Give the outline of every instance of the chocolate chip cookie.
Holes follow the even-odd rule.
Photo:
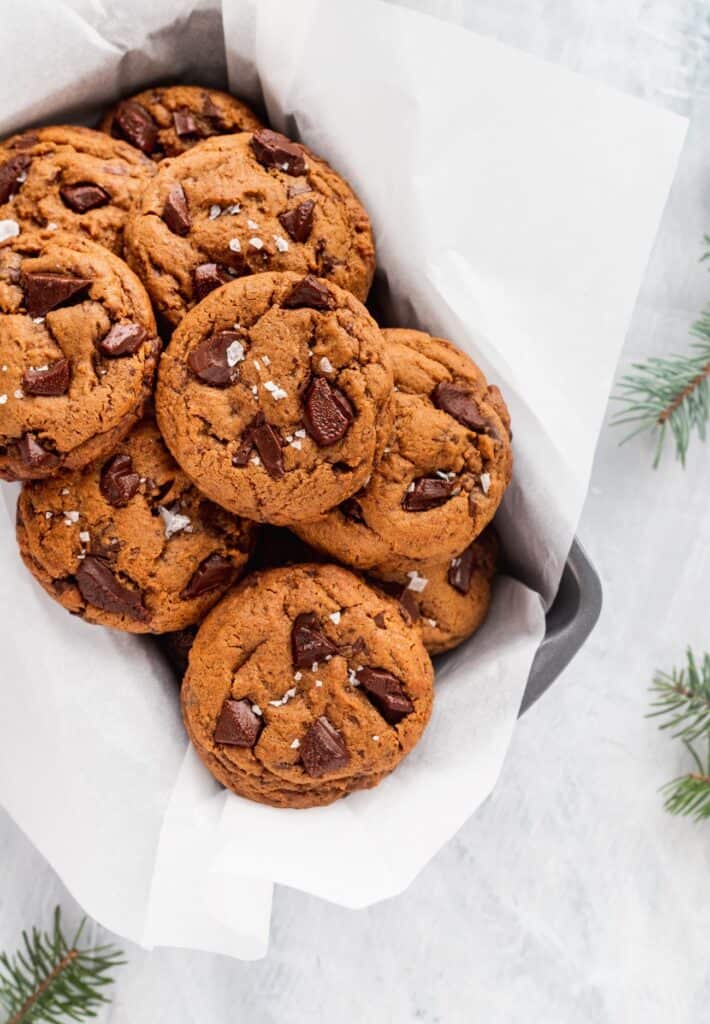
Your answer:
[[[207,139],[175,159],[160,163],[156,177],[144,191],[128,224],[126,235],[127,258],[146,285],[156,307],[169,324],[176,325],[196,302],[231,278],[267,271],[291,271],[324,277],[365,300],[376,264],[369,218],[349,186],[327,164],[302,146],[266,128],[258,132]]]
[[[377,785],[417,743],[431,714],[433,670],[417,629],[404,623],[396,604],[341,567],[309,564],[253,574],[222,600],[202,624],[193,645],[182,691],[183,713],[189,736],[203,762],[217,779],[234,792],[255,801],[281,807],[307,807],[327,804],[353,791]]]
[[[150,89],[121,101],[107,113],[101,124],[101,130],[129,143],[154,160],[180,155],[200,141],[211,136],[237,133],[243,131],[258,131],[263,125],[247,105],[225,92],[195,86],[175,85]]]
[[[80,233],[120,254],[122,247],[124,227],[129,210],[155,169],[151,161],[131,146],[90,129],[73,126],[48,126],[10,137],[0,144],[0,240],[31,229],[65,230]]]
[[[17,536],[24,562],[51,597],[84,620],[135,633],[178,631],[199,620],[243,571],[252,545],[254,526],[222,510],[204,498],[172,460],[153,421],[144,421],[119,446],[114,454],[78,471],[24,485],[17,507]]]
[[[160,346],[150,302],[139,280],[122,260],[84,237],[61,232],[24,233],[0,246],[0,479],[30,479],[50,476],[63,468],[76,469],[110,452],[140,418],[151,393]]]
[[[393,329],[383,331],[394,370],[395,382],[393,431],[366,487],[317,523],[298,523],[293,527],[302,539],[348,565],[368,569],[403,558],[433,561],[450,559],[465,549],[492,519],[512,475],[512,454],[507,410],[497,387],[489,387],[481,371],[468,357],[449,342],[417,331]]]
[[[390,430],[392,375],[381,332],[360,302],[344,290],[317,278],[289,273],[265,273],[235,281],[209,296],[186,316],[174,335],[160,363],[156,405],[161,431],[176,459],[206,495],[233,512],[258,521],[286,525],[321,515],[363,486]]]
[[[421,628],[424,645],[430,654],[437,654],[455,647],[479,628],[485,620],[490,606],[493,582],[498,562],[499,545],[493,529],[489,527],[481,536],[470,544],[460,555],[442,562],[405,561],[372,571],[371,580],[399,601],[403,614]]]

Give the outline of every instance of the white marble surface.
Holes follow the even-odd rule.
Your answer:
[[[604,579],[605,607],[597,632],[550,693],[520,722],[496,792],[403,896],[365,911],[350,912],[285,889],[276,893],[270,955],[255,965],[173,950],[149,953],[130,946],[112,1006],[99,1019],[115,1024],[247,1021],[251,1024],[388,1021],[578,1024],[698,1024],[707,1018],[710,990],[706,898],[710,853],[708,828],[670,818],[662,811],[656,787],[684,767],[682,752],[646,719],[647,685],[655,666],[680,662],[686,642],[709,648],[710,520],[707,515],[710,446],[695,445],[685,474],[668,459],[659,472],[650,470],[650,449],[639,443],[618,449],[618,434],[604,428],[580,535]],[[708,297],[707,270],[697,263],[703,231],[710,231],[710,195],[706,187],[710,156],[710,3],[691,0],[444,0],[409,2],[692,117],[689,137],[622,360],[686,346],[686,327]],[[51,870],[0,811],[0,949],[13,944],[22,926],[47,917],[58,901],[75,920],[80,913]],[[61,780],[47,779],[61,798]]]

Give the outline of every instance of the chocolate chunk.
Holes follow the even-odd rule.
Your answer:
[[[114,324],[109,331],[98,343],[99,350],[108,357],[118,357],[134,354],[148,337],[148,332],[139,324],[128,322]]]
[[[294,198],[300,195],[314,191],[306,179],[300,181],[288,186],[287,193],[288,198]]]
[[[93,209],[106,205],[111,199],[109,193],[99,186],[91,183],[82,183],[60,189],[60,194],[64,204],[77,213],[82,214]]]
[[[328,656],[332,656],[338,653],[338,649],[323,632],[320,620],[314,612],[298,614],[292,627],[291,640],[293,662],[296,668],[310,668],[312,664],[322,661]]]
[[[285,136],[269,129],[264,129],[253,134],[250,144],[256,158],[264,167],[276,167],[290,175],[295,176],[302,175],[306,169],[305,159],[301,147],[294,143]]]
[[[91,284],[91,280],[71,275],[58,273],[32,272],[21,275],[27,312],[33,317],[45,316],[50,311],[65,303],[71,298],[86,289]]]
[[[87,555],[82,562],[76,574],[76,581],[84,600],[102,610],[130,617],[143,622],[149,619],[149,613],[143,603],[143,595],[139,590],[128,587],[121,583],[103,560],[92,555]]]
[[[300,746],[301,761],[306,772],[313,777],[318,777],[346,766],[350,759],[344,739],[325,716],[321,716],[313,724],[302,739]]]
[[[212,386],[225,387],[233,381],[238,374],[236,363],[231,366],[228,351],[233,342],[240,342],[240,334],[235,331],[224,330],[209,336],[190,352],[188,359],[188,363],[192,371],[202,382]]]
[[[314,200],[306,200],[293,209],[279,214],[278,219],[291,238],[297,242],[305,242],[310,236],[313,225],[313,213],[315,206]]]
[[[198,302],[202,300],[210,292],[231,280],[231,278],[227,272],[226,269],[215,263],[205,263],[196,267],[193,273],[193,291]]]
[[[163,208],[162,218],[172,233],[183,236],[189,232],[191,224],[187,201],[182,184],[176,184],[171,187]]]
[[[31,468],[47,468],[55,466],[59,463],[59,458],[54,454],[43,447],[37,439],[35,434],[29,432],[24,434],[17,444],[17,449],[21,459],[25,465]]]
[[[450,499],[454,485],[453,481],[445,480],[438,477],[421,477],[415,481],[413,489],[407,491],[402,502],[403,508],[408,511],[425,511],[442,505]]]
[[[474,572],[476,567],[474,546],[470,545],[462,554],[451,561],[447,576],[448,581],[450,585],[464,595],[469,593]]]
[[[216,744],[250,748],[254,746],[263,726],[263,721],[252,709],[252,703],[246,699],[239,700],[227,699],[224,703],[217,721],[214,736]]]
[[[356,677],[361,688],[382,716],[389,724],[394,726],[414,710],[414,706],[406,694],[402,682],[385,669],[365,667],[356,672]]]
[[[341,440],[347,433],[354,419],[353,409],[344,393],[330,384],[325,377],[317,377],[312,381],[305,395],[303,418],[306,430],[319,447],[329,446]]]
[[[199,126],[192,113],[186,108],[181,108],[173,113],[173,122],[176,133],[179,137],[190,136],[199,136],[202,134]]]
[[[412,623],[416,623],[420,617],[420,612],[413,591],[408,587],[404,587],[401,592],[398,599],[401,608],[406,618]]]
[[[364,524],[365,521],[361,506],[356,498],[349,498],[340,504],[340,509],[343,515],[348,519],[353,522]]]
[[[255,422],[251,429],[252,441],[269,476],[275,479],[281,479],[284,475],[283,457],[280,437],[274,428],[263,420],[263,417],[257,417],[260,422]]]
[[[212,119],[217,119],[221,121],[222,113],[219,107],[214,102],[209,93],[205,92],[203,95],[203,103],[202,110],[203,116]]]
[[[374,621],[378,628],[382,629],[386,627],[386,620],[384,612],[378,612],[374,617]]]
[[[308,274],[296,284],[282,302],[282,307],[287,309],[306,308],[311,308],[319,310],[329,310],[332,306],[332,296],[326,285],[313,275]]]
[[[137,492],[140,484],[140,475],[134,471],[131,456],[124,454],[117,454],[104,464],[100,479],[100,490],[102,494],[111,505],[117,507],[125,506]]]
[[[486,420],[480,415],[474,395],[467,387],[449,382],[440,382],[434,390],[431,397],[435,406],[448,414],[465,426],[479,432],[484,431],[486,427]]]
[[[18,190],[22,182],[24,174],[31,163],[31,159],[27,154],[19,153],[11,158],[0,166],[0,205],[6,203]]]
[[[254,440],[250,426],[245,432],[238,448],[232,457],[232,465],[238,468],[246,466],[254,446]]]
[[[40,140],[37,134],[33,132],[27,132],[18,136],[11,141],[3,144],[10,149],[23,149],[32,147]]]
[[[23,390],[27,394],[39,396],[58,396],[64,394],[68,390],[71,376],[71,368],[68,360],[63,358],[54,362],[45,369],[29,369],[23,374],[22,383]]]
[[[230,582],[234,574],[234,569],[231,562],[223,556],[214,552],[201,562],[181,595],[185,599],[192,599],[200,596],[216,588],[221,587]]]
[[[146,109],[135,101],[130,100],[119,103],[114,116],[112,128],[114,132],[120,135],[131,144],[146,154],[151,154],[155,150],[158,137],[158,131],[156,123]]]

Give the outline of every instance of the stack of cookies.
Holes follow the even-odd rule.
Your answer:
[[[429,656],[452,648],[476,630],[486,616],[498,560],[498,541],[489,525],[512,476],[510,421],[502,396],[468,357],[450,342],[410,329],[380,329],[365,306],[376,263],[369,216],[347,183],[309,149],[265,127],[247,106],[225,93],[174,85],[138,94],[107,113],[99,131],[65,125],[33,129],[0,143],[0,478],[24,482],[17,509],[17,538],[24,563],[51,598],[89,622],[135,633],[159,634],[181,668],[183,716],[191,741],[214,777],[238,794],[274,806],[309,807],[376,785],[416,745],[431,715],[434,673]]]

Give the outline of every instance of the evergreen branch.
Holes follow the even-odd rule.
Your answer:
[[[666,720],[660,725],[660,729],[672,729],[674,737],[681,738],[693,760],[696,771],[675,778],[661,788],[665,796],[664,806],[670,813],[691,816],[698,820],[710,818],[710,654],[706,653],[699,665],[690,647],[686,653],[686,666],[679,671],[673,668],[671,673],[657,672],[650,691],[655,695],[648,717],[664,716]],[[693,743],[704,738],[707,742],[707,755],[704,762]]]
[[[14,955],[0,954],[0,1005],[9,1015],[4,1024],[31,1024],[42,1021],[57,1024],[68,1018],[77,1022],[96,1017],[98,1008],[110,1000],[100,991],[113,982],[109,972],[124,962],[120,950],[107,944],[81,949],[79,944],[85,923],[85,918],[70,941],[66,939],[61,927],[60,910],[57,906],[55,910],[52,932],[48,933],[32,928],[31,933],[23,932],[23,945]]]
[[[705,654],[702,663],[698,666],[692,651],[689,647],[686,654],[687,666],[679,671],[673,668],[672,673],[656,672],[651,689],[655,697],[649,717],[667,716],[668,720],[661,725],[661,729],[675,729],[673,735],[691,743],[706,734],[710,734],[710,654]]]
[[[634,372],[622,377],[618,385],[618,391],[611,399],[625,405],[612,419],[612,426],[630,425],[634,428],[624,439],[623,444],[641,432],[650,431],[658,435],[653,467],[659,464],[668,431],[672,434],[675,442],[676,456],[684,467],[691,436],[695,432],[704,442],[710,420],[710,312],[706,312],[690,329],[696,340],[686,355],[673,355],[666,357],[651,357],[645,362],[631,365]]]

